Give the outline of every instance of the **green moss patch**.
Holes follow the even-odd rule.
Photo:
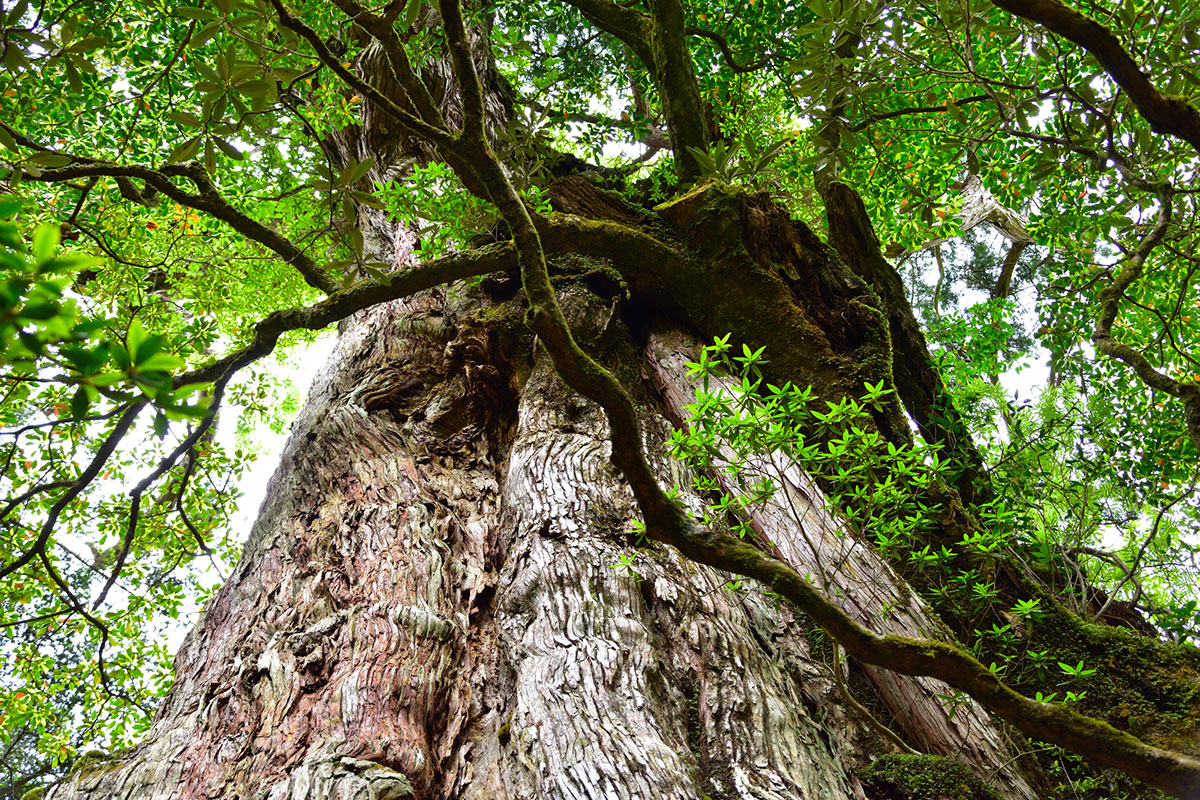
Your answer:
[[[929,755],[889,754],[877,759],[859,776],[870,800],[1003,800],[994,789],[987,786],[961,763],[945,757]]]

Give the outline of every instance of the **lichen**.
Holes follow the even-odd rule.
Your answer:
[[[878,800],[1003,800],[993,788],[987,786],[961,763],[945,757],[929,755],[890,754],[877,759],[859,775],[869,796]]]

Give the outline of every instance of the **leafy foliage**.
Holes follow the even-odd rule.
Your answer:
[[[1130,90],[1081,47],[983,1],[697,0],[681,10],[705,141],[683,142],[665,75],[583,3],[498,1],[469,8],[489,50],[492,146],[529,212],[551,214],[545,184],[581,163],[648,205],[671,199],[697,180],[717,179],[771,192],[799,219],[822,228],[821,185],[836,178],[858,189],[888,255],[901,256],[908,296],[929,337],[938,371],[987,468],[996,501],[968,511],[982,524],[969,541],[932,543],[926,496],[953,471],[936,446],[899,447],[881,437],[868,418],[891,387],[869,384],[863,397],[820,403],[803,387],[765,385],[756,369],[762,354],[718,342],[695,368],[719,387],[698,398],[693,428],[673,441],[714,499],[705,520],[744,526],[740,512],[776,490],[756,465],[765,454],[782,453],[824,481],[844,520],[968,622],[966,645],[1048,699],[1080,701],[1087,665],[1028,648],[1017,660],[1014,629],[1050,612],[1034,600],[1001,609],[992,577],[962,561],[1003,551],[1039,574],[1076,575],[1052,593],[1081,615],[1100,618],[1115,605],[1149,617],[1166,639],[1199,641],[1197,447],[1185,400],[1200,389],[1196,152],[1183,137],[1155,133]],[[368,292],[392,285],[394,264],[377,230],[400,225],[421,238],[410,260],[427,263],[512,234],[505,217],[434,142],[380,123],[379,88],[354,76],[377,72],[388,42],[367,35],[332,3],[304,0],[289,7],[313,37],[283,23],[283,5],[257,0],[176,5],[4,1],[0,41],[0,440],[5,503],[0,512],[0,650],[8,658],[0,735],[32,772],[51,773],[92,741],[115,747],[136,739],[170,675],[158,633],[210,591],[201,563],[235,559],[226,524],[246,452],[224,453],[211,431],[225,392],[278,425],[282,413],[263,383],[233,384],[234,374],[307,325],[280,312],[334,291]],[[1181,0],[1079,6],[1116,33],[1150,82],[1172,98],[1195,96],[1200,79],[1189,64],[1200,12]],[[446,32],[430,3],[387,4],[394,59],[424,78],[445,74]],[[1024,225],[1031,243],[982,232],[1000,214]],[[973,176],[995,206],[980,227],[965,188]],[[716,494],[710,470],[734,470],[741,493]],[[368,133],[370,151],[340,159],[338,143]],[[455,125],[468,109],[450,91],[437,98]],[[620,4],[640,14],[655,4]]]

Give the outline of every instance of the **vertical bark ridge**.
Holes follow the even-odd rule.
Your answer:
[[[727,578],[708,568],[682,562],[675,553],[659,548],[641,553],[630,571],[616,566],[628,547],[634,501],[608,464],[607,428],[597,406],[566,395],[545,359],[525,389],[504,492],[514,544],[503,574],[499,599],[502,656],[516,675],[517,693],[507,728],[517,754],[513,787],[530,796],[596,798],[752,797],[759,798],[859,798],[862,791],[843,763],[852,757],[851,730],[839,706],[829,706],[833,685],[826,670],[811,659],[806,642],[787,630],[791,612],[768,609],[762,597],[721,590]],[[665,421],[647,416],[650,429],[665,433]]]

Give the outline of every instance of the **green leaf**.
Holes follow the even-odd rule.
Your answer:
[[[131,322],[129,326],[126,338],[126,342],[128,349],[128,353],[137,353],[139,349],[150,337],[150,333],[146,330],[141,321],[135,317]]]
[[[145,368],[145,364],[157,353],[162,349],[164,340],[162,336],[157,334],[149,334],[136,348],[130,347],[133,354],[133,362],[140,370]]]
[[[32,239],[32,249],[31,253],[35,262],[40,265],[50,260],[57,249],[60,241],[60,231],[58,226],[47,223],[43,223],[35,229]]]
[[[65,166],[74,162],[74,159],[68,156],[56,153],[37,153],[28,157],[27,162],[48,168],[55,168]]]
[[[201,120],[193,114],[186,112],[169,111],[163,114],[168,119],[180,125],[187,127],[200,128],[204,124]]]
[[[243,154],[227,141],[219,137],[212,137],[218,148],[230,158],[239,161],[243,159]]]
[[[103,46],[108,43],[107,37],[101,36],[89,36],[76,42],[69,47],[65,52],[76,54],[90,52]]]
[[[193,159],[198,152],[202,144],[202,138],[199,136],[195,136],[176,146],[171,152],[167,159],[168,164],[184,162]]]
[[[425,0],[409,0],[405,9],[404,24],[404,29],[410,29],[415,24],[423,6]]]
[[[80,386],[73,396],[70,405],[71,414],[74,418],[79,419],[86,416],[90,403],[90,399],[88,393],[84,387]]]
[[[184,360],[175,356],[164,353],[156,353],[143,360],[139,360],[138,365],[138,371],[173,371],[181,367],[185,364]]]
[[[10,219],[22,210],[24,202],[21,198],[10,194],[0,194],[0,219]]]
[[[201,21],[220,19],[217,14],[207,9],[201,8],[196,8],[184,6],[180,6],[172,10],[172,15],[185,19]]]

